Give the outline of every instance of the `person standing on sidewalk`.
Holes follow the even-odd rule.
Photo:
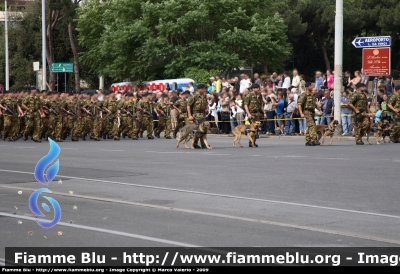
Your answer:
[[[342,96],[343,95],[340,102],[341,110],[341,116],[343,132],[342,136],[348,136],[349,134],[351,122],[351,118],[352,111],[350,107],[349,106],[349,93],[347,89],[343,92]]]

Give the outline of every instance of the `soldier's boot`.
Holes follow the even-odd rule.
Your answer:
[[[194,147],[196,149],[200,149],[201,147],[197,144],[195,144]]]
[[[363,145],[365,144],[361,141],[357,142],[356,141],[356,145]]]
[[[173,136],[173,138],[176,139],[177,137],[176,133],[174,131]]]
[[[308,142],[304,145],[309,146],[314,146],[316,145],[312,142]]]
[[[56,139],[56,142],[63,142],[63,140],[61,139]]]
[[[143,138],[143,132],[140,132],[140,138]]]
[[[140,139],[136,136],[132,136],[132,140],[138,140]]]
[[[154,139],[154,137],[152,136],[148,136],[148,139]]]
[[[98,138],[93,138],[94,141],[100,141],[100,139]]]
[[[126,135],[125,133],[122,133],[122,138],[125,139]]]
[[[26,141],[27,141],[28,137],[28,135],[27,134],[23,134],[23,140]]]
[[[166,139],[172,139],[171,136],[165,136]]]
[[[252,143],[249,141],[249,147],[253,147]],[[256,144],[254,144],[254,147],[258,147],[258,145]]]
[[[115,140],[119,141],[121,139],[118,137],[114,137],[114,141]]]
[[[321,145],[320,142],[316,141],[317,142],[314,142],[315,147],[316,146],[320,146]]]
[[[77,139],[79,138],[71,138],[71,141],[76,142],[80,141]]]
[[[39,143],[41,143],[41,140],[37,139],[34,139],[32,138],[33,141]]]

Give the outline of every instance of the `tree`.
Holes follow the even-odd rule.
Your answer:
[[[83,5],[78,9],[79,17],[78,21],[79,43],[86,49],[81,54],[81,61],[90,68],[91,73],[109,76],[119,80],[130,78],[141,80],[149,80],[157,78],[169,78],[182,77],[186,69],[194,67],[204,69],[208,71],[215,69],[223,72],[227,72],[244,65],[278,67],[290,54],[290,47],[287,41],[285,23],[279,14],[266,15],[257,12],[267,8],[272,1],[240,0],[227,1],[223,0],[170,0],[148,1],[144,2],[139,0],[118,0],[116,1],[92,1]]]

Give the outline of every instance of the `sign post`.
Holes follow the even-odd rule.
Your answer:
[[[67,73],[73,73],[74,71],[74,66],[73,62],[55,62],[57,63],[52,63],[51,67],[51,71],[54,73],[63,73],[65,74],[65,83],[64,90],[66,93],[67,89]],[[57,75],[57,92],[58,90],[58,74]]]
[[[377,36],[375,37],[358,37],[353,40],[352,43],[356,48],[365,48],[384,47],[390,47],[391,45],[391,37],[389,36]]]
[[[389,46],[384,48],[364,48],[363,51],[363,60],[362,58],[363,73],[368,76],[385,76],[390,75],[391,69],[390,54],[390,50]]]

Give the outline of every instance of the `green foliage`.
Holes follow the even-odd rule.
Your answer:
[[[194,80],[196,84],[200,84],[201,83],[205,84],[209,82],[210,81],[209,79],[210,77],[214,77],[217,75],[219,75],[220,71],[214,69],[214,70],[209,71],[205,69],[194,67],[190,67],[192,68],[187,68],[184,72],[184,77],[186,78],[190,78]]]
[[[86,49],[82,53],[82,61],[89,67],[91,72],[100,75],[110,76],[118,80],[129,78],[144,80],[149,80],[157,78],[169,78],[182,77],[187,68],[197,67],[209,71],[213,69],[226,72],[244,65],[281,64],[289,54],[290,47],[286,40],[286,27],[281,16],[277,14],[265,15],[257,12],[268,7],[270,1],[240,0],[164,0],[143,2],[139,0],[117,0],[104,2],[92,1],[80,7],[78,20],[79,42]]]

